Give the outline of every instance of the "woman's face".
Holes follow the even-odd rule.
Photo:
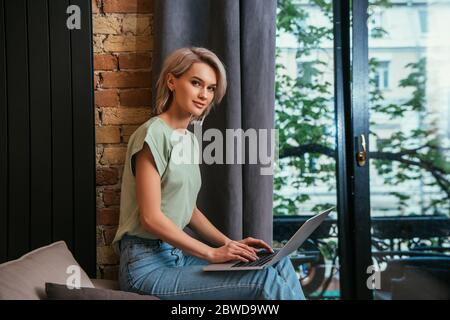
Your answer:
[[[176,78],[171,74],[169,74],[167,84],[173,93],[173,100],[172,104],[178,108],[197,117],[201,116],[202,114],[211,103],[213,100],[217,83],[216,73],[212,67],[205,63],[194,63],[181,77]]]

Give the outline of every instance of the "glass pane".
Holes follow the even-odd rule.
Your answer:
[[[375,271],[382,271],[373,280],[375,298],[404,299],[422,299],[449,296],[450,262],[450,82],[450,38],[447,33],[450,28],[450,0],[432,1],[403,1],[371,0],[369,7],[370,130],[371,161],[370,166],[371,186],[372,250]]]
[[[334,153],[335,141],[333,47],[332,1],[280,0],[278,4],[277,25],[276,121],[279,136],[279,165],[274,177],[274,247],[279,247],[293,235],[300,225],[315,213],[336,204],[336,186]],[[337,259],[337,235],[336,216],[334,212],[291,258],[297,271],[306,295],[309,299],[328,298],[340,298],[339,281],[339,263]]]

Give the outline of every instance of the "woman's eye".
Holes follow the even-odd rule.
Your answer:
[[[194,86],[197,86],[201,84],[197,81],[195,80],[194,80],[191,82]]]
[[[210,87],[207,89],[211,92],[215,92],[215,87]]]

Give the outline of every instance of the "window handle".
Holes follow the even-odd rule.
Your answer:
[[[359,143],[360,144],[358,147],[359,151],[357,155],[357,159],[358,165],[362,167],[363,166],[366,164],[367,154],[366,146],[366,142],[364,134],[361,134],[360,136]]]

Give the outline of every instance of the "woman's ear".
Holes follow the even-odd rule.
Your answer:
[[[174,84],[175,78],[172,73],[168,73],[167,76],[167,85],[170,91],[172,92],[174,90],[175,82]]]

